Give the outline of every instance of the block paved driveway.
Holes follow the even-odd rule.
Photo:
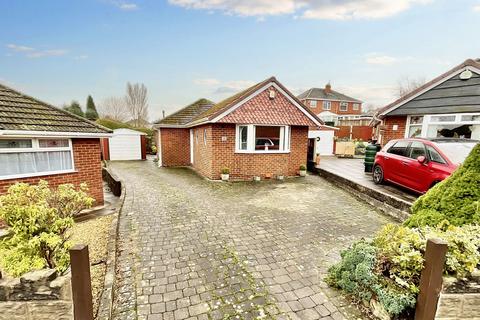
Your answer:
[[[230,183],[210,182],[198,177],[188,169],[173,169],[157,168],[151,161],[141,162],[114,162],[110,164],[113,170],[126,184],[126,200],[120,216],[117,258],[117,277],[113,313],[115,319],[355,319],[364,317],[334,290],[327,287],[323,280],[329,266],[339,259],[339,251],[361,237],[369,237],[384,224],[392,221],[364,203],[319,177],[311,176],[279,182],[274,181],[258,183]]]

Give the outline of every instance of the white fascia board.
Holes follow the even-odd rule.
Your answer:
[[[0,137],[4,136],[5,137],[54,137],[77,138],[108,138],[114,135],[111,133],[95,133],[73,132],[62,132],[40,131],[35,131],[13,130],[0,130]]]
[[[480,74],[480,69],[471,66],[467,66],[465,67],[460,69],[448,76],[443,78],[432,84],[428,86],[411,97],[405,100],[401,101],[390,108],[386,110],[379,115],[384,116],[398,108],[414,99],[419,96],[427,92],[437,86],[456,76],[464,71],[469,70],[478,74]]]
[[[276,83],[272,81],[257,90],[247,97],[243,99],[225,111],[210,121],[210,122],[214,123],[218,121],[238,108],[262,92],[269,87],[272,86],[274,87],[280,92],[293,104],[303,113],[318,126],[324,125],[317,120],[309,113],[305,109],[280,87]]]
[[[363,101],[343,100],[336,99],[322,98],[303,98],[300,100],[307,100],[324,101],[342,102],[354,103],[363,104]]]

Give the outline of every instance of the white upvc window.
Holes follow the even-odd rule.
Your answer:
[[[30,177],[73,172],[74,172],[74,161],[73,156],[72,143],[70,139],[56,138],[2,138],[0,140],[0,180]]]
[[[291,130],[290,126],[270,125],[256,125],[250,124],[246,125],[236,125],[235,153],[286,153],[290,152],[290,142]]]
[[[360,108],[360,104],[358,103],[353,103],[353,109],[354,111],[358,111]]]
[[[329,101],[323,101],[323,110],[331,110],[331,102]]]
[[[311,100],[310,103],[310,107],[315,108],[317,107],[317,101],[315,100]]]
[[[405,138],[412,137],[437,138],[446,137],[457,138],[480,139],[480,113],[463,113],[461,114],[449,114],[427,115],[420,116],[412,115],[407,117],[407,124],[405,132]]]
[[[348,102],[341,102],[340,105],[340,111],[348,111]]]

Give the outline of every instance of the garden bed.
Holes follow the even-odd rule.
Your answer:
[[[100,298],[103,288],[106,269],[107,251],[107,246],[109,239],[109,234],[112,222],[116,215],[110,215],[87,221],[75,224],[71,231],[71,242],[75,244],[86,244],[89,248],[89,254],[91,266],[92,292],[93,296],[94,314],[97,314]]]

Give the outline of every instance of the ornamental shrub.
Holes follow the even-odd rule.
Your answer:
[[[439,183],[418,199],[412,206],[412,215],[405,223],[406,226],[414,227],[430,225],[435,227],[445,221],[452,225],[460,226],[466,224],[480,224],[480,144],[477,144],[473,149],[465,161],[450,177]]]
[[[61,272],[67,268],[69,263],[68,249],[70,245],[66,231],[74,225],[73,217],[82,210],[91,206],[94,200],[87,195],[87,187],[83,183],[77,191],[72,184],[64,184],[55,189],[51,189],[46,181],[40,181],[38,185],[31,185],[24,183],[18,183],[11,186],[6,194],[0,197],[0,217],[9,225],[9,233],[0,243],[0,263],[3,269],[9,274],[16,277],[32,270],[46,268],[55,268]]]

